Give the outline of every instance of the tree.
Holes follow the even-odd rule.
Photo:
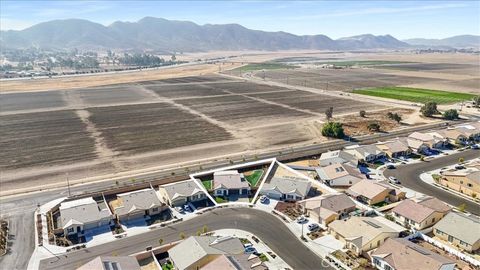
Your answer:
[[[463,158],[459,158],[459,163],[463,163],[464,162],[464,158],[462,157]]]
[[[388,118],[391,119],[393,118],[393,113],[392,112],[388,112],[387,115]]]
[[[328,137],[338,138],[342,138],[345,136],[343,127],[341,123],[335,122],[329,122],[325,124],[324,124],[322,128],[322,135]]]
[[[457,110],[453,109],[448,109],[450,110],[447,110],[443,113],[443,117],[447,120],[454,120],[459,118],[459,116]]]
[[[179,235],[182,240],[184,240],[186,237],[185,233],[183,232],[182,231]]]
[[[359,111],[359,113],[360,117],[364,118],[366,116],[366,112],[363,110]]]
[[[402,119],[400,115],[396,113],[392,115],[392,120],[396,121],[397,123],[401,123],[400,122]]]
[[[367,128],[371,131],[378,131],[380,130],[380,126],[379,124],[375,122],[372,122],[368,124]]]
[[[208,231],[208,228],[205,224],[202,228],[202,232],[205,233],[209,232]]]
[[[430,101],[426,103],[421,107],[420,111],[424,117],[430,117],[434,115],[434,114],[438,114],[439,112],[437,108],[437,103],[435,102]]]
[[[333,107],[328,107],[330,108],[326,109],[325,113],[327,120],[330,120],[333,116]]]
[[[480,107],[480,95],[477,96],[473,98],[473,102],[475,107],[478,108]]]

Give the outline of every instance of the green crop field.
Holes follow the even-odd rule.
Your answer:
[[[252,174],[248,175],[245,176],[245,179],[249,182],[252,187],[255,187],[258,183],[258,182],[263,174],[263,170],[255,170]]]
[[[267,63],[262,63],[248,64],[244,66],[238,68],[233,70],[245,72],[260,70],[265,70],[284,69],[292,69],[297,67],[295,66],[280,63],[266,62]]]
[[[437,102],[439,104],[445,104],[458,102],[466,100],[470,100],[475,96],[472,94],[443,91],[424,89],[401,87],[379,87],[381,88],[362,89],[354,90],[353,93],[378,97],[401,100],[409,101],[419,103],[425,103],[429,101]]]

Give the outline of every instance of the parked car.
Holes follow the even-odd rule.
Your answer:
[[[455,168],[456,170],[460,170],[465,169],[465,166],[461,165],[456,165]]]
[[[385,167],[388,169],[395,169],[395,166],[393,164],[389,164]]]
[[[184,205],[183,207],[184,211],[188,212],[192,212],[192,210],[190,206],[188,205]]]
[[[478,144],[474,144],[474,146],[473,144],[471,148],[474,149],[480,149],[480,146]]]
[[[181,207],[175,207],[175,210],[180,213],[184,213],[184,209]]]
[[[389,182],[395,184],[400,184],[400,181],[396,178],[392,176],[388,177]]]
[[[314,223],[308,225],[308,229],[311,231],[314,231],[320,228],[318,224]]]
[[[246,254],[250,254],[257,253],[257,250],[253,247],[248,247],[244,249],[244,251]]]
[[[266,204],[269,200],[269,198],[267,196],[263,195],[260,197],[260,202],[264,204]]]
[[[301,215],[303,216],[298,217],[296,221],[298,222],[296,223],[302,224],[308,222],[308,219],[304,217],[306,216]]]

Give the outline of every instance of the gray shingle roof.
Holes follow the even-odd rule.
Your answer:
[[[454,237],[455,238],[472,245],[480,240],[480,219],[473,216],[466,216],[466,215],[454,212],[450,212],[434,226],[434,228]]]

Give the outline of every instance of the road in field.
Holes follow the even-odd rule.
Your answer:
[[[467,150],[462,152],[442,157],[419,163],[407,165],[400,165],[395,169],[385,170],[384,174],[386,177],[393,176],[397,178],[401,181],[402,185],[413,190],[435,197],[453,206],[458,206],[462,204],[466,204],[466,210],[476,215],[480,215],[480,204],[471,201],[455,195],[442,189],[433,186],[421,180],[419,176],[420,174],[458,163],[459,158],[464,158],[464,160],[468,160],[480,157],[480,150]]]

